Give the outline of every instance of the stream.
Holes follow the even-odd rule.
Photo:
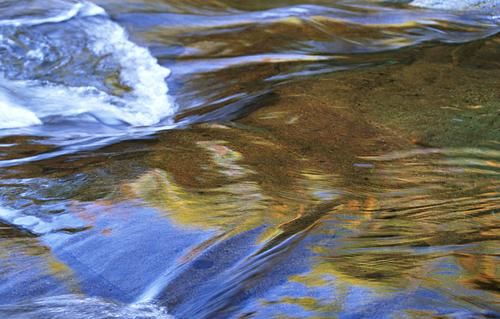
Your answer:
[[[500,1],[387,0],[0,0],[0,319],[53,319],[336,318],[500,318],[500,223]]]

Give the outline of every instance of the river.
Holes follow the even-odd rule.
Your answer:
[[[499,318],[500,102],[500,5],[499,1],[291,0],[245,1],[231,0],[0,0],[0,319],[219,318]]]

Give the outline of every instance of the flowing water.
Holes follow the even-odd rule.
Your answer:
[[[495,318],[500,317],[499,215],[500,205],[500,5],[499,1],[292,0],[244,1],[231,0],[0,0],[0,318]]]

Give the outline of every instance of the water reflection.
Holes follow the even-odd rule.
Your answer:
[[[165,172],[161,170],[154,170],[142,176],[130,187],[134,194],[156,207],[172,212],[169,216],[178,223],[188,226],[196,226],[206,228],[222,228],[226,230],[243,231],[251,229],[260,225],[264,222],[260,213],[266,208],[266,198],[261,192],[257,183],[251,181],[250,175],[251,171],[237,164],[238,158],[242,156],[239,152],[231,150],[221,141],[199,141],[196,146],[209,152],[211,156],[212,163],[206,163],[201,169],[228,178],[228,182],[213,188],[204,188],[186,189],[179,185]]]
[[[498,273],[496,247],[498,240],[497,231],[498,189],[493,182],[497,174],[497,151],[490,149],[421,149],[416,151],[391,153],[380,156],[359,158],[359,162],[374,163],[362,165],[353,163],[353,167],[361,167],[370,181],[360,189],[358,184],[352,188],[336,176],[322,174],[317,171],[308,171],[295,175],[297,180],[293,185],[294,199],[282,189],[269,193],[267,202],[254,213],[262,219],[253,221],[247,214],[243,220],[240,215],[250,213],[245,195],[232,192],[221,202],[241,201],[237,210],[225,209],[229,216],[217,215],[217,204],[208,204],[203,193],[186,201],[161,196],[170,192],[168,179],[158,186],[150,182],[144,184],[156,195],[156,200],[149,202],[155,205],[189,202],[192,207],[182,216],[196,216],[181,222],[186,225],[198,225],[203,220],[201,227],[231,228],[247,231],[259,225],[268,225],[259,238],[260,246],[248,258],[252,265],[261,271],[258,261],[285,244],[288,262],[294,263],[294,269],[285,272],[291,286],[306,286],[301,288],[279,288],[287,293],[280,299],[263,303],[272,308],[286,304],[303,307],[304,317],[331,315],[341,313],[358,316],[385,316],[403,311],[419,316],[449,315],[466,316],[492,311],[497,292],[496,288]],[[212,159],[223,174],[236,180],[245,176],[245,155],[215,142],[202,142],[197,145],[211,145]],[[208,307],[210,298],[216,294],[208,291],[215,288],[213,279],[193,299],[208,293],[203,313],[190,303],[179,311],[184,316],[209,316],[219,312],[228,315],[229,300],[241,302],[240,292],[224,290],[224,303]],[[220,287],[235,285],[247,280],[240,275],[246,271],[243,264],[236,269],[228,269],[230,280]],[[294,253],[312,262],[310,271],[296,263]],[[392,308],[384,308],[384,312],[372,310],[370,305],[379,303],[398,304]],[[267,269],[262,275],[269,284],[281,276]],[[271,204],[286,195],[288,205],[296,201],[294,206]],[[437,293],[440,297],[429,304],[429,293]],[[263,318],[276,310],[258,310]],[[252,286],[263,279],[252,278]],[[300,233],[300,245],[293,244]],[[467,169],[471,166],[484,166],[480,169]],[[266,266],[275,264],[266,258]],[[256,290],[257,297],[264,292]],[[241,222],[231,222],[232,217]]]
[[[498,37],[453,46],[434,43],[401,50],[429,40],[459,42],[494,34],[498,27],[489,15],[416,9],[402,3],[354,1],[111,1],[100,1],[114,19],[129,29],[135,42],[149,44],[153,53],[174,70],[170,82],[182,111],[175,119],[184,129],[161,131],[143,140],[108,139],[106,143],[94,136],[90,143],[100,149],[90,152],[76,152],[78,146],[58,157],[43,156],[73,143],[64,135],[57,140],[19,135],[4,137],[0,143],[1,159],[15,166],[0,171],[0,316],[7,318],[114,318],[394,318],[488,318],[498,316],[499,253],[498,211],[500,207],[498,132],[497,127]],[[39,162],[15,160],[41,154]],[[83,127],[92,132],[96,126]]]
[[[26,103],[44,117],[35,123],[44,124],[22,129],[1,130],[1,136],[23,136],[0,162],[4,167],[93,149],[126,140],[144,138],[158,131],[206,121],[229,120],[239,117],[264,99],[277,85],[299,78],[377,65],[403,62],[400,49],[424,45],[431,42],[460,43],[486,38],[498,32],[498,18],[494,10],[468,12],[423,9],[404,2],[382,1],[284,1],[239,3],[232,1],[95,1],[111,15],[112,20],[103,19],[103,10],[89,7],[99,18],[85,19],[86,11],[61,24],[22,27],[19,31],[8,26],[3,29],[6,40],[1,59],[8,62],[2,70],[12,79],[47,81],[39,90],[24,90],[7,81],[1,86],[14,87],[13,96],[44,101],[33,106],[30,100]],[[123,26],[131,33],[130,38],[120,29],[121,40],[110,48],[106,57],[90,53],[91,49],[81,49],[101,40],[97,35],[111,33],[96,31],[95,21],[101,22],[96,27],[117,29]],[[153,66],[156,71],[148,75],[139,72],[136,76],[144,83],[153,76],[161,78],[145,85],[131,84],[131,77],[136,70],[148,71],[155,62],[158,58],[161,65]],[[112,105],[103,103],[93,90],[83,92],[65,89],[88,86],[107,92]],[[166,66],[173,72],[167,83],[176,103],[162,98],[168,88],[160,83],[168,73]],[[64,92],[62,100],[80,103],[79,108],[68,108],[49,98]],[[79,102],[82,93],[107,112],[98,112]],[[47,8],[47,14],[54,14],[67,7],[68,3],[59,1],[61,8]],[[77,40],[67,34],[74,34],[75,28],[84,31]],[[31,5],[36,13],[44,14],[35,0]],[[149,66],[137,69],[128,64],[144,63]],[[44,56],[41,60],[27,55],[38,52]],[[9,8],[20,10],[15,3],[8,2]],[[28,153],[18,152],[30,144]],[[43,111],[38,108],[39,104],[48,105]],[[125,54],[134,51],[140,58]],[[128,105],[128,98],[133,97],[133,105]],[[54,88],[46,83],[62,85]],[[93,26],[87,31],[89,20]],[[174,111],[176,120],[170,121]],[[49,104],[53,110],[46,113]],[[54,92],[45,94],[51,87]],[[129,50],[119,51],[129,45]],[[150,48],[151,54],[142,48]]]
[[[364,203],[356,200],[349,202],[336,214],[328,217],[318,229],[318,233],[330,234],[336,228],[335,239],[312,245],[312,249],[319,254],[311,273],[302,274],[293,279],[311,288],[344,285],[343,290],[353,290],[358,287],[370,292],[366,299],[374,299],[373,304],[385,303],[378,298],[387,299],[386,303],[398,303],[382,310],[369,309],[370,301],[358,312],[358,316],[376,316],[385,317],[394,310],[396,314],[403,310],[421,317],[443,315],[473,317],[478,316],[485,308],[494,311],[498,292],[496,288],[498,275],[498,240],[497,213],[499,205],[498,189],[489,175],[478,176],[476,172],[455,173],[460,166],[453,165],[454,170],[445,177],[436,178],[443,170],[444,165],[448,170],[454,155],[495,154],[493,150],[441,150],[437,152],[415,152],[411,156],[399,154],[377,158],[382,161],[382,167],[376,171],[383,176],[384,185],[391,180],[394,184],[394,192],[378,192],[377,197],[366,199]],[[439,160],[429,160],[430,154],[447,154]],[[323,303],[328,304],[329,299],[324,297],[315,301],[314,306]],[[432,303],[426,306],[430,292],[437,293]],[[491,169],[495,167],[495,155],[492,159]],[[312,306],[313,310],[322,312],[322,308]]]
[[[193,130],[189,133],[175,132],[165,139],[176,140],[175,153],[182,161],[160,146],[166,144],[151,145],[145,163],[141,158],[128,159],[142,167],[143,172],[122,175],[118,194],[96,205],[72,203],[72,208],[59,208],[87,225],[86,230],[69,234],[63,224],[43,233],[32,223],[23,223],[20,214],[10,221],[9,229],[20,228],[39,236],[44,258],[49,277],[64,279],[56,291],[82,292],[124,300],[157,300],[179,318],[236,317],[251,313],[257,318],[286,316],[291,313],[298,318],[343,316],[348,317],[384,317],[403,313],[416,317],[448,316],[463,317],[493,314],[495,301],[498,296],[497,212],[499,207],[498,190],[494,182],[498,172],[498,152],[487,148],[423,149],[346,159],[361,184],[346,179],[349,174],[342,165],[319,164],[314,170],[310,168],[312,157],[296,154],[294,159],[283,161],[284,169],[264,174],[261,170],[269,167],[254,164],[273,154],[279,160],[278,150],[292,148],[284,138],[268,138],[265,131],[214,125]],[[124,204],[123,198],[136,198],[159,211],[142,208],[142,203]],[[19,307],[0,309],[14,319],[11,311],[22,311]],[[31,190],[31,198],[40,198],[44,190]],[[279,112],[265,112],[269,119],[284,116]],[[20,245],[5,246],[8,251],[21,251]],[[102,170],[107,160],[88,170]],[[56,227],[57,222],[44,216],[45,222]],[[285,116],[284,125],[296,123]],[[27,278],[40,277],[31,270]],[[105,180],[113,175],[100,174]],[[131,261],[130,255],[141,257]],[[177,140],[180,133],[186,140]],[[17,282],[7,279],[15,287]],[[31,241],[34,235],[25,235]]]
[[[70,291],[79,291],[78,284],[73,281],[73,273],[71,269],[50,253],[50,251],[43,243],[34,237],[5,224],[0,224],[0,249],[1,247],[0,260],[1,269],[0,273],[3,283],[0,287],[1,296],[0,303],[5,304],[13,302],[29,295],[33,296],[48,295],[60,293],[66,293]]]

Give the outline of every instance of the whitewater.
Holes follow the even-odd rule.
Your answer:
[[[170,75],[170,70],[160,65],[147,49],[130,41],[126,32],[121,26],[110,19],[103,8],[89,2],[55,1],[40,15],[12,17],[12,6],[0,13],[0,115],[0,129],[27,127],[69,120],[99,122],[105,125],[126,125],[136,127],[153,125],[168,119],[174,114],[175,108],[168,94],[168,87],[164,79]],[[82,65],[97,63],[101,60],[113,68],[101,71],[92,69],[96,79],[75,85],[58,77],[58,72],[84,78],[90,74],[79,74]],[[58,28],[70,33],[80,41],[78,51],[66,52],[66,42],[58,39],[56,33],[47,35],[42,28],[55,23],[59,24]],[[29,8],[33,3],[19,6],[21,11],[24,7]],[[62,58],[64,62],[55,62],[56,58]],[[42,8],[35,8],[34,12],[40,12]],[[19,35],[22,31],[23,37],[19,41]]]

